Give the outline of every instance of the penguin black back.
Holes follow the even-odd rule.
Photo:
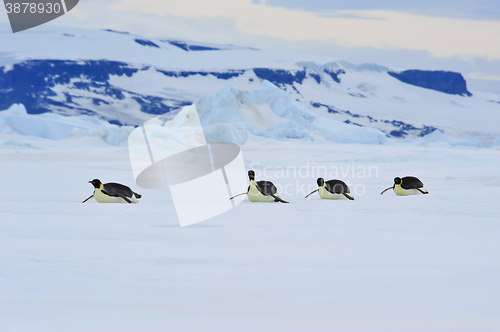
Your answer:
[[[103,189],[109,196],[118,197],[122,195],[122,194],[128,197],[132,197],[133,193],[134,194],[132,190],[127,186],[121,184],[115,183],[107,183],[103,185]]]
[[[277,193],[277,189],[272,182],[268,181],[258,181],[257,183],[256,181],[257,189],[264,195],[268,195],[275,194]]]
[[[401,178],[397,177],[394,179],[395,184],[400,184],[402,188],[407,189],[415,189],[422,188],[424,185],[418,178],[411,176]]]
[[[350,189],[349,188],[343,181],[339,180],[330,180],[325,183],[325,187],[327,191],[333,194],[339,194],[350,193]]]

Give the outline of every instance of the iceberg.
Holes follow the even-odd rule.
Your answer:
[[[23,104],[14,104],[6,110],[0,112],[0,133],[7,134],[33,136],[53,140],[57,140],[90,136],[94,136],[99,137],[109,144],[114,145],[119,145],[126,141],[130,133],[135,128],[131,126],[120,126],[101,120],[94,116],[78,115],[80,116],[64,116],[51,113],[35,114],[37,115],[28,114]]]
[[[249,91],[240,90],[229,84],[216,94],[201,97],[195,101],[199,114],[200,120],[204,130],[208,131],[210,137],[209,141],[221,141],[242,144],[248,139],[243,129],[244,127],[249,134],[277,140],[302,139],[308,141],[314,141],[317,136],[336,143],[390,144],[394,144],[382,131],[372,128],[358,126],[319,116],[302,109],[289,94],[268,81],[263,81],[261,88]],[[222,130],[220,134],[214,129],[213,125],[218,125]]]

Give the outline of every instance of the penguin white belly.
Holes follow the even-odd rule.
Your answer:
[[[123,198],[119,197],[115,197],[109,196],[105,194],[99,189],[95,189],[94,193],[94,197],[97,202],[102,203],[128,203]],[[137,199],[136,198],[134,194],[130,199],[133,203],[138,203]]]
[[[400,186],[401,185],[396,185],[394,188],[394,192],[398,195],[402,196],[415,195],[421,195],[423,191],[425,193],[427,193],[428,192],[426,188],[425,187],[419,188],[422,192],[416,189],[405,189]]]
[[[254,186],[250,186],[250,189],[247,194],[250,201],[255,202],[273,202],[276,200],[271,196],[265,196]],[[279,195],[275,195],[278,197],[279,197]]]
[[[318,191],[319,192],[319,196],[323,199],[340,200],[347,200],[347,198],[342,194],[333,194],[331,193],[323,187],[320,187]],[[352,195],[351,194],[347,194],[350,195],[352,198]]]

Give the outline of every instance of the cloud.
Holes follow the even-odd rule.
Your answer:
[[[474,1],[466,0],[420,0],[416,1],[386,0],[382,1],[364,0],[334,1],[328,0],[267,0],[266,4],[270,6],[283,7],[290,9],[296,9],[320,13],[343,10],[387,10],[438,17],[462,18],[478,20],[494,20],[496,21],[500,19],[500,2],[497,0],[478,0]]]
[[[305,11],[269,6],[264,2],[248,0],[185,0],[181,2],[176,0],[157,1],[153,0],[118,0],[109,5],[111,11],[145,13],[150,15],[202,20],[230,20],[234,22],[234,29],[241,33],[248,35],[269,37],[289,42],[308,41],[332,42],[349,47],[370,47],[378,49],[390,49],[401,48],[411,50],[424,50],[436,57],[447,57],[458,56],[464,58],[483,57],[489,59],[500,59],[500,22],[426,16],[386,10],[347,10],[327,13],[328,15]]]
[[[485,75],[481,73],[477,72],[472,72],[474,73],[469,73],[467,76],[472,79],[478,79],[492,81],[500,81],[500,75]]]

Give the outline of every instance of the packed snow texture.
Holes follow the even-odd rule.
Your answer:
[[[288,204],[243,202],[228,212],[196,225],[180,228],[169,191],[140,189],[135,185],[126,148],[105,144],[96,147],[97,137],[54,141],[17,134],[19,142],[39,145],[43,150],[16,148],[0,149],[0,172],[3,178],[0,199],[0,331],[74,332],[197,331],[288,331],[307,330],[306,325],[319,321],[329,325],[325,330],[344,330],[334,324],[355,325],[350,329],[381,331],[381,321],[393,324],[388,330],[396,330],[400,321],[410,331],[450,331],[451,319],[471,318],[476,326],[463,330],[482,331],[478,326],[499,318],[500,279],[500,205],[500,154],[493,149],[434,148],[430,147],[263,140],[256,142],[251,139],[241,148],[248,167],[256,170],[257,180],[272,180]],[[142,195],[139,205],[99,204],[94,201],[81,204],[94,190],[88,181],[94,179],[125,184]],[[354,201],[321,200],[317,194],[305,199],[306,194],[317,188],[316,180],[318,176],[344,179],[356,196]],[[430,191],[429,195],[401,197],[389,192],[381,196],[380,192],[392,184],[394,176],[417,175]],[[79,142],[88,138],[87,146],[62,146]]]

